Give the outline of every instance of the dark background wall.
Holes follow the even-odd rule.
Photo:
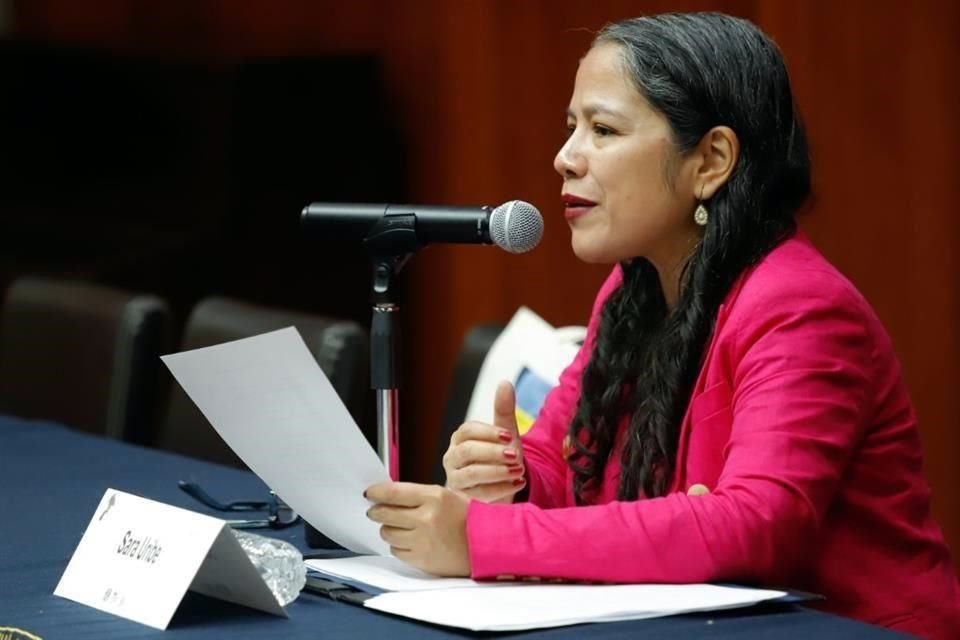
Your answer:
[[[625,1],[491,0],[298,1],[196,0],[190,2],[7,0],[7,34],[0,50],[0,279],[29,268],[87,274],[92,278],[160,291],[186,307],[199,295],[216,291],[366,320],[366,264],[358,248],[303,242],[294,228],[299,207],[311,199],[494,204],[517,197],[538,204],[548,221],[545,239],[536,251],[520,258],[477,247],[432,247],[417,256],[403,276],[406,378],[402,401],[404,476],[423,480],[429,475],[447,381],[463,332],[475,322],[506,321],[519,304],[527,304],[555,325],[583,323],[605,269],[579,264],[571,253],[551,160],[563,137],[564,115],[576,65],[595,30],[608,20],[667,10],[720,10],[752,19],[776,39],[785,54],[814,148],[816,201],[801,224],[821,249],[849,276],[873,304],[893,337],[919,414],[936,512],[955,550],[960,550],[960,419],[960,259],[958,255],[960,184],[954,177],[960,134],[957,76],[960,59],[960,4],[949,0],[888,1],[644,0]]]

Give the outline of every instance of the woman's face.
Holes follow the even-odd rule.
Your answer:
[[[700,232],[691,215],[696,204],[691,172],[675,149],[666,119],[650,107],[625,73],[619,44],[603,43],[592,48],[580,63],[567,116],[569,137],[556,156],[554,166],[563,179],[563,194],[566,217],[572,231],[572,247],[578,258],[591,263],[612,263],[636,257],[647,257],[660,271],[673,269],[687,257]]]

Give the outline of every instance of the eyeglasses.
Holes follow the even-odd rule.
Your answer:
[[[270,498],[266,501],[235,501],[227,503],[223,503],[217,500],[204,491],[196,482],[182,481],[178,481],[178,487],[186,493],[209,508],[219,511],[228,512],[267,512],[267,518],[239,520],[225,520],[232,527],[238,529],[249,529],[262,528],[283,529],[299,523],[300,517],[271,490],[269,494]]]

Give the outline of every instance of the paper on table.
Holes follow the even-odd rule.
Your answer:
[[[443,578],[423,572],[394,557],[372,556],[360,556],[356,557],[329,559],[313,559],[305,561],[306,566],[333,578],[367,585],[383,591],[425,591],[429,590],[494,585],[500,585],[504,583],[480,583],[470,579],[460,578]]]
[[[378,526],[364,515],[370,504],[362,496],[363,489],[372,484],[390,480],[387,472],[353,420],[294,327],[214,346],[165,356],[161,358],[194,403],[238,456],[298,513],[332,540],[357,553],[389,554],[389,546],[380,538]]]
[[[573,624],[638,619],[747,606],[786,595],[781,591],[699,584],[589,585],[567,584],[539,584],[508,582],[479,582],[467,579],[438,578],[419,571],[392,557],[366,557],[307,560],[307,566],[335,580],[375,587],[378,594],[364,602],[365,606],[386,612],[428,622],[478,631],[505,631],[560,626]]]
[[[365,606],[385,612],[438,624],[480,631],[508,631],[559,626],[591,622],[604,622],[640,619],[694,612],[742,607],[783,596],[784,592],[778,591],[699,584],[673,585],[654,584],[640,585],[529,585],[504,586],[496,589],[453,589],[429,592],[390,592],[365,600]]]

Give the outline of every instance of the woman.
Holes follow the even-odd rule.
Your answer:
[[[712,13],[630,19],[604,28],[580,64],[568,113],[569,138],[555,158],[575,254],[584,261],[617,264],[597,297],[585,346],[549,396],[535,425],[522,440],[516,434],[510,385],[497,390],[495,424],[466,423],[454,434],[444,460],[447,488],[398,483],[372,486],[366,494],[375,504],[369,512],[397,556],[432,573],[490,578],[506,575],[618,582],[748,581],[815,591],[826,595],[824,609],[933,638],[960,633],[960,590],[941,532],[931,518],[916,422],[889,339],[866,301],[796,230],[794,216],[809,194],[809,151],[777,47],[748,21]]]

